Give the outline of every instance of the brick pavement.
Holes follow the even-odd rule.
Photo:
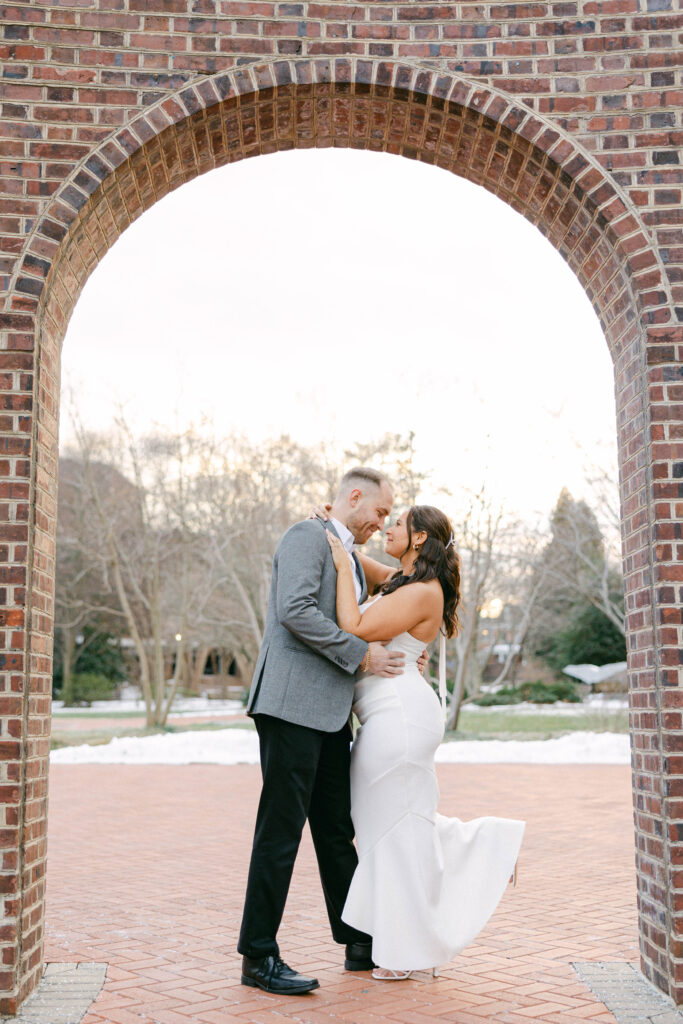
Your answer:
[[[441,811],[467,818],[486,813],[523,817],[528,821],[517,888],[509,890],[485,931],[436,980],[425,974],[398,984],[374,982],[368,974],[348,975],[341,969],[341,952],[329,935],[309,836],[302,847],[280,936],[284,959],[320,978],[321,990],[301,998],[278,998],[238,985],[239,961],[235,949],[259,780],[255,766],[54,766],[51,775],[46,959],[104,961],[110,964],[104,989],[83,1024],[210,1024],[283,1022],[363,1024],[429,1024],[441,1020],[460,1024],[553,1022],[615,1024],[613,1016],[576,976],[571,961],[633,961],[638,959],[630,777],[629,768],[610,766],[441,765]]]

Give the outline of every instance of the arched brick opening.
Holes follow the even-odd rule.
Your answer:
[[[41,963],[46,831],[46,811],[60,347],[72,309],[90,272],[129,223],[175,187],[205,171],[241,158],[297,147],[342,146],[400,154],[450,170],[489,189],[532,221],[564,256],[588,294],[601,321],[615,366],[632,707],[633,769],[642,961],[647,975],[683,1002],[683,915],[678,916],[679,861],[683,855],[683,805],[683,760],[671,755],[679,748],[683,697],[678,688],[677,623],[681,622],[673,519],[678,488],[665,421],[670,416],[680,337],[668,325],[672,302],[658,253],[631,200],[571,136],[499,91],[446,74],[385,60],[322,59],[257,64],[205,79],[159,101],[84,157],[32,226],[11,283],[11,301],[0,324],[15,355],[12,408],[19,416],[6,467],[5,499],[15,504],[15,514],[2,523],[16,585],[5,620],[10,687],[5,695],[6,825],[3,867],[4,919],[0,1009],[13,1010],[38,982]]]

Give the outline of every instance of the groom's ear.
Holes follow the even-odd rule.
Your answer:
[[[349,495],[349,501],[352,507],[356,507],[362,497],[362,493],[360,489],[354,488]]]

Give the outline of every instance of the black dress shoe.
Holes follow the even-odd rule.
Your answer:
[[[289,967],[277,956],[270,955],[262,958],[252,959],[245,956],[242,960],[241,984],[259,988],[266,992],[297,995],[306,993],[319,987],[318,979],[303,976]]]
[[[372,970],[376,965],[372,959],[372,943],[354,943],[346,945],[344,968],[349,971],[365,971]]]

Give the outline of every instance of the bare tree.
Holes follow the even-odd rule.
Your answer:
[[[81,464],[77,460],[61,457],[56,546],[57,556],[55,600],[55,638],[56,654],[61,661],[61,697],[68,705],[72,695],[72,675],[78,660],[102,632],[110,635],[120,633],[121,612],[111,601],[111,590],[100,556],[101,539],[98,519],[93,513],[93,506],[84,493]],[[107,478],[116,473],[112,467],[101,467],[101,486],[105,486]],[[116,480],[117,488],[122,494],[129,483],[122,476]]]
[[[203,603],[195,609],[195,618],[201,616],[205,625],[220,633],[221,645],[229,647],[249,676],[257,657],[264,628],[273,553],[281,535],[312,504],[325,498],[338,471],[330,465],[323,452],[310,450],[283,436],[256,446],[240,437],[219,438],[205,427],[195,451],[195,475],[192,482],[191,501],[193,518],[201,527],[203,541],[199,562],[208,583]]]
[[[76,425],[77,450],[72,461],[77,468],[78,487],[69,491],[78,508],[87,510],[91,529],[81,533],[81,546],[104,581],[110,611],[121,616],[135,649],[149,725],[163,725],[182,679],[201,674],[210,651],[221,650],[238,661],[243,678],[248,678],[257,657],[264,627],[272,558],[279,536],[312,504],[326,497],[338,472],[320,451],[310,450],[284,437],[257,446],[238,436],[218,437],[209,423],[177,433],[162,431],[136,439],[122,418],[108,435],[95,435]]]
[[[167,686],[167,670],[176,635],[175,663],[180,665],[191,594],[191,549],[195,539],[186,521],[184,496],[187,474],[187,453],[182,438],[152,438],[136,440],[123,420],[119,420],[109,435],[92,435],[75,423],[79,469],[77,491],[79,501],[90,510],[90,519],[97,524],[97,536],[87,535],[89,560],[97,560],[109,600],[108,611],[124,618],[125,631],[134,643],[148,726],[165,724],[179,678],[177,668],[169,690]]]
[[[420,492],[429,476],[427,472],[418,470],[415,464],[415,435],[412,431],[405,435],[388,432],[376,440],[361,444],[357,444],[345,452],[345,458],[350,465],[371,465],[385,473],[391,483],[394,496],[394,507],[401,509],[406,508],[416,503]]]
[[[198,679],[211,651],[222,651],[238,662],[244,681],[249,679],[263,636],[273,554],[281,534],[313,505],[332,495],[342,471],[323,450],[307,448],[284,436],[256,445],[237,435],[219,437],[209,422],[177,432],[161,431],[136,439],[122,417],[108,434],[95,435],[75,424],[77,447],[71,459],[73,484],[67,491],[76,513],[86,515],[89,529],[74,528],[87,569],[102,581],[103,607],[120,618],[135,650],[149,725],[164,725],[176,691],[184,680]],[[346,454],[349,460],[377,464],[391,476],[400,505],[413,503],[423,476],[413,468],[413,438],[389,435]],[[67,589],[74,605],[78,578],[72,571]]]
[[[538,611],[538,600],[542,591],[542,584],[535,571],[535,567],[544,538],[526,522],[519,520],[506,520],[499,531],[497,539],[491,589],[501,613],[494,618],[489,608],[486,624],[490,639],[489,648],[480,662],[482,668],[488,663],[488,659],[496,646],[500,645],[505,653],[498,673],[490,683],[492,689],[514,680],[514,672],[521,662],[527,637],[534,618]],[[463,700],[463,704],[475,699],[479,692],[479,686]]]
[[[448,729],[456,729],[460,710],[466,688],[470,693],[478,692],[481,684],[482,661],[479,656],[481,610],[488,596],[497,543],[503,517],[502,509],[494,505],[483,486],[478,493],[471,495],[469,505],[461,522],[455,526],[456,546],[460,557],[462,598],[460,610],[460,630],[449,646],[455,665],[453,689],[448,712],[446,725]]]

